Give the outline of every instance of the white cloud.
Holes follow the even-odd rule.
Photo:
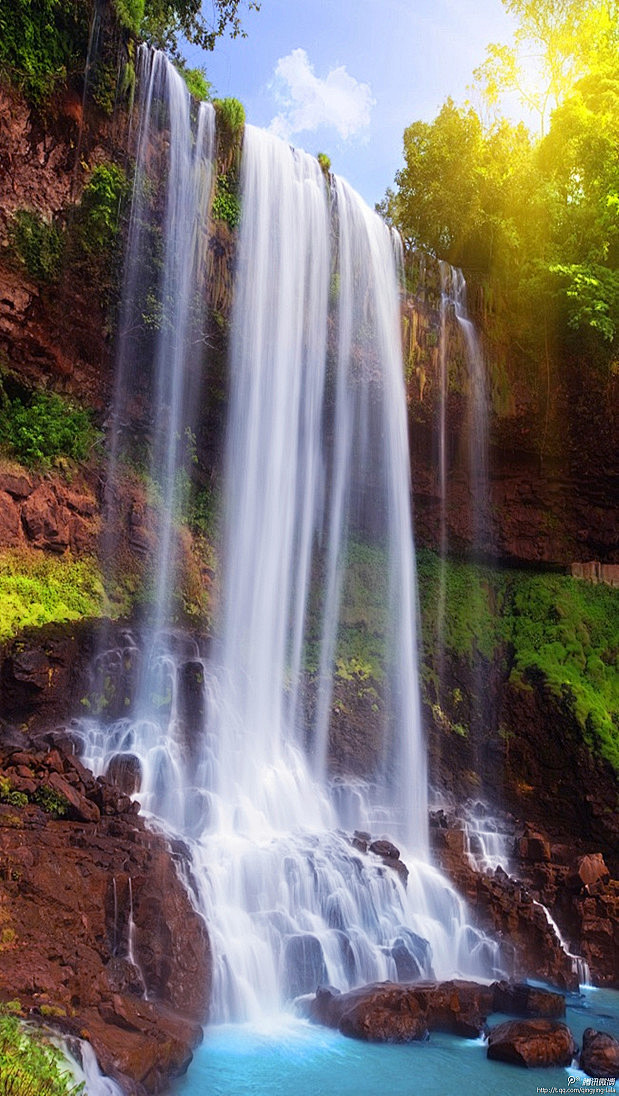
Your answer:
[[[369,85],[358,81],[347,73],[345,66],[334,67],[323,80],[316,76],[305,49],[298,48],[277,61],[274,84],[275,94],[282,109],[273,119],[269,127],[271,131],[286,139],[290,139],[293,135],[327,126],[336,129],[340,136],[345,140],[358,134],[369,125],[371,109],[375,102]]]

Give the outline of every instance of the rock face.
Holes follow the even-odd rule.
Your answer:
[[[63,1030],[91,1041],[103,1070],[119,1081],[127,1093],[144,1094],[162,1091],[171,1076],[185,1070],[207,1014],[210,983],[210,949],[205,925],[194,909],[174,863],[183,859],[183,848],[170,851],[164,838],[146,829],[135,804],[120,789],[101,778],[95,780],[76,758],[49,744],[37,743],[17,734],[2,748],[0,782],[0,999],[19,1000],[23,1015],[48,1019]]]
[[[466,850],[466,837],[460,820],[441,811],[432,812],[430,830],[432,846],[442,868],[467,900],[478,923],[501,939],[504,957],[513,964],[509,973],[519,976],[535,972],[553,984],[566,988],[576,988],[579,978],[575,956],[587,962],[594,982],[616,988],[619,968],[619,881],[611,878],[603,856],[598,852],[576,857],[572,846],[555,843],[540,827],[525,824],[507,852],[510,858],[510,875],[500,868],[493,872],[476,870]],[[546,907],[561,930],[571,956],[567,952],[542,907]]]
[[[583,1034],[582,1048],[579,1061],[580,1068],[591,1077],[606,1078],[619,1078],[619,1040],[606,1033],[598,1032],[591,1028],[587,1028]]]
[[[31,547],[55,554],[62,554],[68,550],[75,554],[91,554],[95,551],[100,530],[99,506],[91,486],[82,476],[68,486],[58,478],[52,479],[23,472],[17,473],[10,468],[0,471],[0,548],[14,548]]]
[[[571,1032],[565,1024],[546,1019],[523,1021],[509,1021],[499,1025],[491,1030],[488,1037],[488,1059],[529,1067],[569,1066],[576,1052],[576,1048]]]

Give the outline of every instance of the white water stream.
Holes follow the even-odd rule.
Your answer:
[[[400,337],[396,247],[388,229],[343,180],[327,180],[314,159],[259,130],[246,126],[241,179],[242,220],[239,235],[230,362],[230,384],[224,490],[224,542],[221,617],[208,658],[188,637],[175,637],[168,628],[173,487],[180,460],[179,442],[194,413],[188,340],[202,215],[205,145],[191,120],[185,95],[169,74],[146,104],[164,99],[169,120],[169,164],[165,204],[162,297],[170,314],[157,339],[154,366],[152,476],[161,486],[164,513],[157,556],[157,604],[149,631],[99,655],[99,673],[119,680],[137,666],[139,683],[121,720],[83,720],[84,760],[99,774],[118,752],[135,755],[141,766],[140,802],[158,824],[187,841],[199,904],[208,923],[214,954],[213,1019],[263,1018],[325,981],[343,989],[372,980],[454,975],[493,976],[498,970],[498,949],[468,924],[464,903],[428,861],[425,751],[419,713],[414,571],[407,433]],[[370,557],[385,622],[380,670],[384,703],[370,714],[372,735],[383,745],[368,780],[329,786],[328,767],[334,673],[343,631],[348,622],[347,581],[354,552]],[[410,872],[407,886],[380,858],[351,846],[350,830],[357,826],[397,841]],[[143,138],[137,172],[145,171],[151,145]],[[127,363],[120,362],[119,393],[126,383]]]

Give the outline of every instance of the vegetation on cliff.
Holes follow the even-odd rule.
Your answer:
[[[0,557],[0,600],[2,607],[0,618],[0,642],[7,639],[29,626],[41,626],[50,622],[62,622],[100,616],[103,610],[104,596],[101,571],[96,561],[90,558],[57,557],[24,550],[4,553]]]
[[[504,677],[518,688],[544,687],[572,712],[590,749],[604,757],[619,773],[619,691],[617,633],[619,592],[612,587],[592,584],[563,575],[496,569],[450,559],[443,564],[434,553],[421,551],[418,562],[422,629],[422,678],[428,702],[457,711],[461,697],[443,697],[440,676],[441,652],[472,664],[476,658],[487,664],[500,662]],[[453,728],[466,735],[466,727],[456,723]]]
[[[234,37],[244,34],[240,12],[246,0],[214,0],[206,15],[200,0],[60,0],[13,0],[0,4],[0,75],[22,88],[28,99],[38,106],[67,80],[82,79],[84,73],[95,16],[111,24],[93,73],[91,91],[99,106],[107,112],[113,102],[116,71],[114,56],[129,35],[141,38],[158,47],[179,55],[179,41],[181,37],[207,50],[212,50],[218,38],[227,33]],[[247,0],[247,7],[256,9],[260,6],[253,0]]]
[[[77,1096],[84,1091],[84,1084],[76,1084],[66,1067],[66,1063],[61,1052],[36,1029],[23,1025],[14,1015],[0,1013],[0,1096]]]

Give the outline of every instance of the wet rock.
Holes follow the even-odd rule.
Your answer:
[[[587,1028],[583,1034],[582,1048],[579,1061],[580,1068],[591,1077],[604,1078],[619,1077],[619,1041],[609,1034],[597,1031],[592,1028]]]
[[[78,820],[97,823],[101,816],[99,807],[84,796],[57,772],[51,772],[46,784],[65,799],[69,805],[70,816]]]
[[[493,1011],[519,1016],[557,1019],[565,1015],[565,997],[561,994],[531,986],[526,983],[509,983],[505,981],[494,983],[494,1004]]]
[[[24,536],[21,523],[19,510],[15,503],[9,494],[0,490],[0,548],[6,548],[15,547],[23,542]]]
[[[533,1019],[518,1021],[508,1021],[495,1027],[489,1032],[487,1057],[490,1059],[528,1067],[569,1066],[576,1052],[576,1046],[569,1028],[565,1024],[555,1020],[545,1019]]]
[[[5,492],[14,499],[23,499],[27,497],[33,489],[33,482],[31,477],[23,471],[18,472],[5,470],[0,473],[0,492]]]
[[[300,934],[290,937],[286,942],[284,953],[284,981],[286,997],[291,998],[314,992],[319,985],[327,981],[327,970],[321,945],[317,937],[310,934]]]
[[[27,536],[33,546],[61,554],[69,547],[70,539],[68,515],[60,503],[51,485],[43,483],[33,491],[22,507],[22,519]]]
[[[551,857],[551,850],[550,843],[546,836],[534,830],[527,828],[523,837],[518,840],[518,854],[523,860],[534,861],[550,861]]]
[[[137,756],[130,754],[115,754],[109,761],[105,775],[109,781],[116,785],[118,789],[126,795],[130,796],[139,791],[141,786],[142,775],[141,762]]]
[[[599,884],[606,885],[610,878],[610,873],[604,861],[602,854],[598,852],[583,856],[578,859],[573,872],[566,881],[568,887],[575,890],[585,890],[589,892]]]
[[[379,856],[384,859],[397,860],[400,858],[400,850],[388,840],[380,839],[372,842],[369,846],[369,851]]]
[[[306,1006],[306,1013],[313,1021],[338,1029],[345,1035],[371,1042],[405,1042],[425,1038],[428,1031],[444,1031],[475,1039],[482,1031],[486,1016],[492,1009],[493,996],[491,987],[465,981],[455,980],[443,983],[423,982],[413,984],[379,983],[364,986],[343,994],[335,993],[329,989],[321,988]]]

